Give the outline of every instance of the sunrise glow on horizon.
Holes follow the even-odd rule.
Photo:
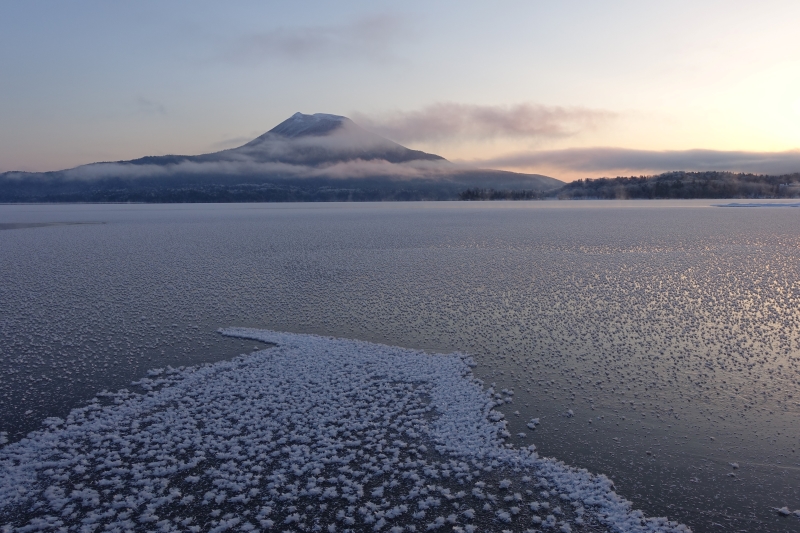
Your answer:
[[[658,5],[624,1],[598,3],[578,0],[553,4],[519,2],[483,3],[390,3],[190,2],[110,4],[92,1],[3,3],[0,8],[0,172],[57,170],[93,162],[131,159],[148,155],[205,153],[241,145],[298,112],[339,114],[401,144],[470,165],[544,174],[567,181],[583,177],[647,174],[671,170],[726,170],[776,174],[800,171],[800,42],[796,29],[800,4],[787,0],[761,2],[679,1]]]

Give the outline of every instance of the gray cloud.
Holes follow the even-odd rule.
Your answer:
[[[405,18],[394,15],[382,14],[359,19],[347,24],[305,27],[282,27],[263,33],[242,38],[226,53],[224,59],[231,62],[252,63],[261,63],[275,58],[322,61],[333,59],[354,59],[385,62],[397,59],[392,50],[394,43],[409,33],[409,25]]]
[[[573,148],[560,150],[517,153],[478,162],[482,166],[496,166],[510,168],[526,168],[545,167],[580,172],[623,172],[650,173],[676,170],[697,171],[717,170],[767,174],[783,174],[800,172],[800,150],[776,152],[728,151],[705,150],[701,149],[666,151],[639,150],[619,148]]]
[[[158,102],[139,96],[135,101],[137,113],[148,115],[156,115],[165,116],[167,113],[165,106]]]
[[[571,136],[584,130],[596,128],[617,116],[613,112],[577,107],[548,106],[528,103],[505,106],[496,106],[452,103],[437,103],[416,111],[397,112],[381,116],[371,116],[359,113],[353,113],[354,120],[366,128],[399,142],[441,140],[465,138],[482,139],[496,137],[527,138],[553,138]]]

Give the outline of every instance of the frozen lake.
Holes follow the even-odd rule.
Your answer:
[[[513,401],[502,406],[515,447],[535,445],[539,453],[611,478],[618,493],[650,516],[666,516],[696,531],[800,531],[799,517],[778,515],[776,508],[800,509],[800,312],[800,209],[714,208],[711,202],[573,202],[502,203],[143,205],[0,206],[0,437],[14,443],[49,417],[63,417],[102,390],[116,391],[147,375],[149,369],[222,361],[267,345],[254,339],[223,337],[216,330],[233,326],[332,336],[440,353],[464,352],[478,364],[471,372],[496,389],[514,390]],[[536,430],[525,425],[538,417]]]

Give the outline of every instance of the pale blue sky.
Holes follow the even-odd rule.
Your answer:
[[[0,170],[52,170],[100,160],[117,160],[164,153],[201,153],[229,147],[261,134],[296,111],[344,114],[404,144],[462,161],[490,161],[505,168],[543,172],[564,179],[660,169],[665,164],[770,171],[800,169],[800,153],[780,153],[800,149],[800,1],[693,1],[425,2],[200,2],[0,1]],[[689,149],[715,150],[710,158]],[[565,155],[580,154],[580,166]],[[737,151],[734,158],[718,152]]]

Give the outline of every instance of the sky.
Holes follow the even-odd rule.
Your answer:
[[[149,155],[205,153],[238,146],[274,127],[294,113],[331,113],[350,117],[360,125],[411,148],[433,152],[462,164],[544,174],[568,181],[579,178],[649,174],[672,170],[726,170],[776,174],[800,171],[800,1],[674,0],[669,2],[572,0],[395,2],[342,0],[338,2],[272,1],[81,1],[0,0],[0,170],[54,171],[96,161],[126,160]]]

